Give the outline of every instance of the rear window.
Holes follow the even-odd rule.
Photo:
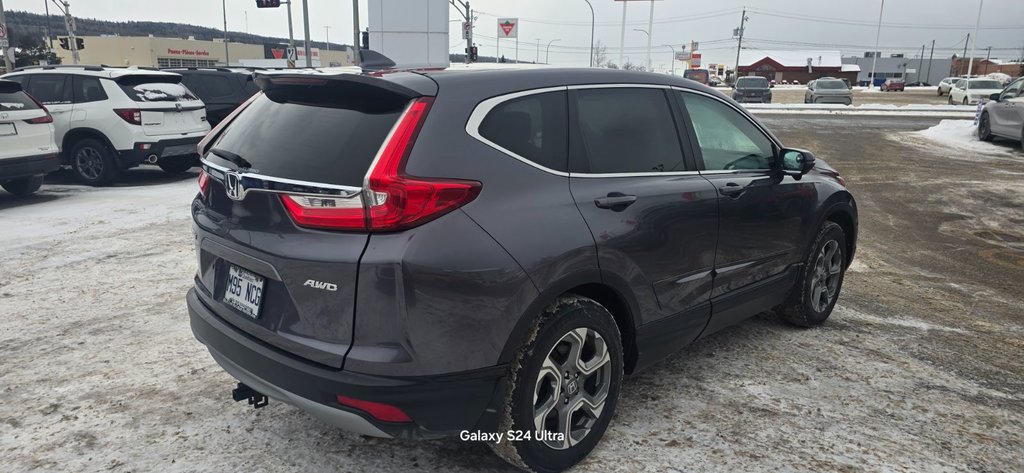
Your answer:
[[[768,88],[769,86],[768,80],[762,77],[742,77],[737,80],[737,88]]]
[[[336,105],[331,107],[275,102],[262,95],[242,112],[225,130],[213,147],[237,154],[251,164],[253,170],[265,175],[318,183],[362,187],[364,177],[374,157],[401,113],[405,104],[397,101],[385,107],[378,102],[371,111],[365,107]],[[208,157],[231,169],[237,166],[211,153]]]
[[[1002,85],[998,82],[993,80],[972,80],[969,84],[969,88],[984,89],[1003,89]]]
[[[117,83],[130,99],[137,102],[180,102],[195,101],[199,99],[186,87],[180,83],[181,78],[172,76],[143,76],[126,76],[118,79]]]
[[[847,89],[845,82],[838,80],[819,80],[815,82],[815,87],[819,89]]]
[[[24,91],[17,91],[15,92],[0,92],[0,111],[22,111],[39,109],[39,107]]]

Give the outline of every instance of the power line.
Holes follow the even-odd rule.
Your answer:
[[[702,20],[730,15],[741,10],[738,7],[729,9],[683,16],[669,17],[662,18],[654,21],[654,24],[662,24],[677,23]],[[556,21],[548,19],[540,19],[534,18],[518,17],[521,22],[525,22],[561,26],[584,26],[590,28],[591,22],[567,21]],[[507,15],[488,12],[479,10],[474,11],[481,15],[496,18],[515,17],[515,15]],[[598,27],[617,27],[623,24],[620,22],[608,21],[610,22],[596,22],[594,25]],[[640,21],[625,23],[630,26],[646,26],[648,22]]]
[[[821,23],[839,24],[853,26],[878,27],[877,22],[862,21],[830,17],[824,17],[793,13],[762,9],[751,8],[750,11],[762,15],[804,21],[811,21]],[[974,25],[936,25],[904,23],[882,23],[883,27],[899,28],[904,29],[944,29],[948,30],[957,29],[973,29]],[[998,30],[1024,29],[1024,25],[990,25],[981,27],[981,29]]]

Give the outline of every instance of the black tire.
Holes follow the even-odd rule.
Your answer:
[[[937,87],[937,94],[940,98],[943,95],[940,87]]]
[[[776,312],[786,321],[801,327],[813,327],[824,323],[831,313],[838,299],[841,290],[846,268],[846,239],[842,227],[828,220],[820,229],[802,266],[797,284],[786,302],[776,308]],[[817,291],[819,282],[822,290],[830,289],[827,294]],[[830,269],[834,270],[838,262],[838,273],[829,273]],[[820,297],[828,294],[828,300],[822,301]],[[823,262],[823,267],[819,268],[819,261]],[[830,253],[829,248],[837,253]],[[827,277],[823,282],[820,277]],[[822,270],[829,274],[822,274]]]
[[[510,365],[509,386],[499,424],[499,432],[517,431],[531,433],[531,440],[510,441],[506,438],[501,443],[489,444],[496,454],[514,466],[538,473],[560,472],[576,464],[590,453],[602,437],[615,411],[623,372],[623,357],[620,333],[614,319],[604,307],[591,299],[575,296],[564,296],[547,308],[535,322],[525,342]],[[550,432],[565,411],[570,432],[577,432],[579,437],[556,448],[537,438],[535,423],[535,395],[541,411],[551,402],[546,414],[538,415],[546,422],[544,432]],[[595,418],[583,412],[584,405],[579,402],[586,397],[598,398],[601,392],[607,392],[602,406]],[[579,365],[573,359],[581,359],[580,354],[589,358],[594,365],[589,375],[574,368]],[[573,352],[574,342],[582,338],[577,335],[581,329],[585,332],[584,340]],[[562,367],[569,365],[570,374],[562,375]],[[576,405],[576,410],[560,407]],[[581,423],[573,426],[573,418]],[[603,339],[604,353],[600,348]],[[563,355],[566,365],[560,362]],[[546,361],[550,368],[544,368]]]
[[[16,196],[24,196],[29,195],[37,191],[41,186],[45,177],[41,175],[39,176],[34,176],[21,178],[7,181],[1,184],[0,186],[8,192]]]
[[[979,140],[988,142],[992,141],[994,137],[991,132],[991,127],[989,114],[984,111],[979,119],[978,134]]]
[[[947,99],[947,101],[949,105],[953,105],[954,103],[950,93]]]
[[[969,105],[968,97],[966,96],[965,96],[962,102],[963,105]]]
[[[192,168],[194,164],[194,160],[190,157],[176,157],[172,158],[158,160],[157,165],[164,171],[173,174],[177,174],[185,172]]]
[[[116,180],[120,174],[120,170],[111,149],[104,143],[96,139],[88,138],[79,141],[73,145],[68,159],[73,173],[78,181],[84,184],[92,186],[105,186]]]

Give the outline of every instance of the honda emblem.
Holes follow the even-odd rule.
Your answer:
[[[244,199],[244,188],[242,184],[242,178],[238,173],[229,171],[230,172],[225,173],[224,183],[226,195],[233,200],[240,201]]]

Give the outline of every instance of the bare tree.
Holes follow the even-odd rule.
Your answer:
[[[603,67],[608,64],[607,51],[607,47],[598,40],[594,46],[593,51],[593,61],[594,67]]]

